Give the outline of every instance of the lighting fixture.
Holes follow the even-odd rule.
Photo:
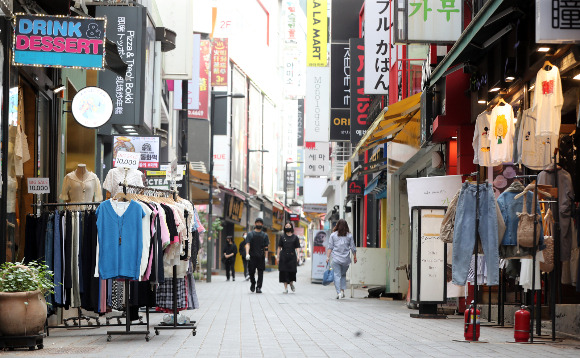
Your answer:
[[[540,47],[536,50],[539,52],[548,52],[550,51],[550,47]]]
[[[580,80],[580,73],[579,73],[572,78],[575,80]]]
[[[131,128],[132,129],[126,129],[127,132],[136,132],[136,130]]]
[[[57,87],[53,89],[53,93],[55,93],[56,94],[61,92],[65,90],[66,87],[64,85],[61,85],[57,86]]]
[[[515,77],[511,76],[507,76],[505,79],[506,82],[513,82],[515,79]]]
[[[483,100],[478,100],[478,103],[481,104],[487,104],[487,101],[482,99]]]
[[[496,92],[500,91],[500,87],[494,87],[490,89],[489,92]]]
[[[123,125],[123,128],[127,128],[125,129],[129,128],[133,128],[133,126],[131,125]]]
[[[453,136],[452,138],[451,136],[451,139],[456,140],[457,138],[457,136]]]
[[[530,91],[534,90],[535,86],[535,84],[532,84],[528,90]]]

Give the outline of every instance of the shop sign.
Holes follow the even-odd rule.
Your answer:
[[[226,213],[226,217],[234,221],[239,222],[241,221],[243,212],[244,202],[240,199],[234,196],[226,195],[225,202],[226,200],[226,208],[225,206]]]
[[[227,187],[229,186],[230,182],[230,137],[225,135],[214,135],[213,142],[213,174],[217,181]]]
[[[452,43],[457,41],[463,29],[463,1],[457,0],[436,1],[434,0],[407,0],[405,1],[395,1],[394,17],[395,21],[395,41],[398,43]]]
[[[349,43],[344,44],[331,44],[331,108],[350,108],[350,60],[351,62]]]
[[[350,141],[350,109],[344,109],[332,108],[331,111],[330,138],[330,142],[343,141]]]
[[[293,199],[295,198],[296,186],[296,171],[294,170],[287,170],[286,173],[286,199]]]
[[[224,39],[215,39],[212,47],[211,78],[211,86],[228,86],[228,65],[229,61],[228,54],[228,39],[226,38]]]
[[[297,43],[296,31],[297,25],[296,7],[298,6],[294,0],[286,0],[284,10],[285,17],[285,21],[284,38],[286,43]]]
[[[327,41],[328,37],[327,28],[327,0],[309,0],[307,3],[307,67],[327,67]]]
[[[305,126],[304,140],[308,142],[320,141],[325,142],[329,142],[330,112],[330,90],[329,86],[330,80],[330,68],[326,67],[310,67],[306,69],[306,75],[307,79],[306,84],[305,119]]]
[[[139,169],[139,163],[141,155],[140,153],[136,152],[123,151],[119,151],[116,156],[114,163],[114,167],[126,168],[131,169]]]
[[[111,117],[113,110],[113,104],[111,98],[107,92],[97,87],[86,87],[78,92],[73,98],[71,108],[73,116],[78,123],[83,126],[89,128],[98,128],[108,122]]]
[[[171,171],[170,164],[160,164],[159,170],[145,170],[145,182],[147,187],[157,188],[164,189],[171,189],[171,180],[170,176]],[[182,165],[178,164],[177,167],[178,176],[176,178],[176,186],[178,190],[179,196],[186,197],[188,188],[186,184],[184,187],[184,178],[186,178],[186,165]]]
[[[382,0],[370,0],[365,2],[365,34],[364,41],[365,39],[364,94],[387,94],[389,85],[389,69],[390,39],[389,34],[391,27],[389,2]]]
[[[350,138],[352,146],[356,147],[361,139],[365,134],[368,127],[367,119],[371,100],[368,96],[364,94],[364,39],[350,39],[350,49],[351,59],[353,59],[351,75],[350,88],[351,99],[350,104],[350,116],[351,120],[350,131]]]
[[[297,115],[298,111],[297,108],[298,100],[284,100],[283,105],[284,120],[283,139],[283,162],[288,161],[296,161],[297,155],[297,142],[296,138],[297,124]],[[306,127],[305,130],[309,130]]]
[[[209,70],[210,66],[211,44],[209,40],[201,40],[200,47],[199,85],[199,96],[198,94],[199,104],[195,110],[188,109],[188,118],[208,119],[209,84]]]
[[[140,152],[140,157],[139,168],[150,169],[156,169],[159,167],[160,149],[160,144],[159,137],[148,137],[126,136],[114,136],[113,140],[114,144],[113,153],[113,164],[115,167],[115,161],[119,152],[123,151],[134,152]]]
[[[15,14],[14,23],[13,64],[17,66],[62,67],[83,68],[97,70],[103,69],[105,51],[104,44],[106,24],[106,19],[101,17],[97,18],[73,17],[38,15]]]
[[[325,176],[330,175],[330,167],[329,142],[307,142],[305,148],[305,158],[306,156],[304,175],[307,176]]]
[[[41,194],[50,193],[50,189],[49,178],[29,178],[27,179],[28,189],[28,193],[31,194]]]
[[[580,43],[580,38],[579,34],[580,26],[580,4],[578,1],[556,0],[549,1],[543,0],[536,0],[536,43],[554,43],[558,44],[569,43]]]
[[[304,204],[303,207],[304,212],[315,213],[326,213],[327,211],[327,205],[325,204]]]
[[[297,162],[295,166],[296,174],[296,196],[302,196],[302,192],[304,183],[304,149],[303,147],[299,147],[297,151]]]
[[[297,146],[302,147],[300,146],[304,146],[304,99],[298,99],[298,120],[297,141]]]
[[[364,191],[364,182],[361,180],[349,180],[348,183],[347,191],[347,195],[353,195],[357,196],[359,195],[363,195]]]
[[[292,221],[298,221],[300,220],[300,216],[297,214],[289,214],[289,220]]]

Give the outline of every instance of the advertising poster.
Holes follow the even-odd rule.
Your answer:
[[[125,136],[114,136],[113,143],[114,141],[113,156],[113,165],[114,165],[117,154],[120,151],[136,152],[141,154],[139,165],[139,168],[148,169],[155,169],[159,168],[160,141],[158,137],[147,137]]]
[[[209,40],[202,40],[200,47],[200,59],[199,90],[199,104],[196,110],[192,110],[188,109],[188,118],[208,119],[209,83],[209,74],[211,50],[211,45]]]
[[[228,39],[214,39],[212,50],[211,75],[211,86],[228,86]]]
[[[330,234],[330,232],[325,230],[310,230],[309,238],[313,238],[312,266],[312,270],[311,277],[312,281],[318,281],[323,279],[324,272],[326,269],[326,251]]]

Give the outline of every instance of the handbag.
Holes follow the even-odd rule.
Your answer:
[[[554,268],[554,239],[552,235],[552,230],[554,221],[551,209],[548,209],[544,218],[544,243],[546,247],[543,251],[544,262],[540,262],[540,267],[541,271],[547,273],[551,272]]]
[[[326,269],[323,276],[322,285],[325,286],[329,285],[330,283],[334,282],[334,274],[331,266],[327,263]]]
[[[517,230],[517,242],[518,246],[529,247],[533,247],[535,242],[537,244],[539,243],[540,231],[539,227],[535,230],[537,234],[534,241],[534,220],[539,223],[541,219],[540,215],[536,213],[536,205],[533,205],[533,209],[534,213],[530,215],[527,211],[527,193],[525,193],[523,201],[523,208],[521,213],[517,213],[519,220]]]

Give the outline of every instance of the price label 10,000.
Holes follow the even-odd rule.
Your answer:
[[[140,153],[131,152],[123,151],[119,151],[115,159],[115,167],[127,168],[132,169],[138,169],[141,155]]]

